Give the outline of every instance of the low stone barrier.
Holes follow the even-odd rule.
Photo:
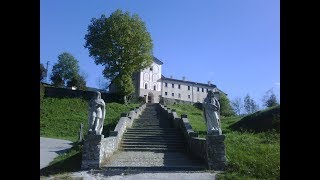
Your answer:
[[[184,135],[184,138],[188,145],[188,150],[190,154],[195,158],[202,160],[207,164],[209,169],[220,170],[225,170],[226,162],[225,144],[224,143],[225,135],[207,135],[206,138],[202,138],[198,137],[198,133],[194,132],[189,122],[187,115],[183,114],[180,119],[174,109],[169,108],[164,105],[160,105],[161,107],[161,114],[173,122],[174,127],[182,131]]]
[[[192,127],[189,122],[187,115],[184,114],[179,117],[178,116],[174,109],[171,109],[163,105],[161,105],[160,104],[161,108],[162,115],[166,117],[173,122],[174,127],[182,131],[184,135],[184,137],[188,145],[188,150],[191,155],[196,158],[205,161],[207,160],[206,153],[206,139],[204,138],[199,138],[197,133],[193,131]]]
[[[85,138],[83,148],[81,169],[85,170],[88,169],[96,169],[101,167],[104,163],[106,161],[110,158],[115,151],[117,151],[123,135],[127,128],[131,127],[134,120],[138,118],[146,107],[146,103],[138,107],[131,109],[129,113],[122,113],[117,125],[114,130],[109,132],[109,137],[104,138],[104,135],[86,135]]]

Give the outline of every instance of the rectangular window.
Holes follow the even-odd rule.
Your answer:
[[[199,87],[197,87],[197,91],[199,92]]]
[[[189,100],[190,99],[190,95],[188,95]]]
[[[179,92],[178,97],[181,98],[181,94]]]
[[[173,98],[174,97],[174,93],[172,93]]]
[[[204,92],[204,88],[202,88],[202,92]]]
[[[174,84],[172,84],[172,88],[174,88]]]
[[[178,88],[179,90],[181,87],[179,83]]]
[[[165,83],[165,87],[168,87],[168,85],[169,84]]]
[[[154,90],[156,90],[156,85],[154,85]]]
[[[167,95],[167,92],[165,92],[165,95]]]
[[[188,86],[188,90],[190,90],[190,86]]]

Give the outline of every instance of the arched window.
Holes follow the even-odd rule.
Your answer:
[[[147,89],[147,82],[145,85],[145,89]]]
[[[154,85],[154,90],[156,90],[156,85]]]

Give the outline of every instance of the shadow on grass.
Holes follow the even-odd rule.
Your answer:
[[[71,172],[80,171],[81,167],[82,153],[82,148],[81,144],[76,144],[76,145],[69,149],[70,150],[65,151],[65,154],[59,156],[48,166],[40,170],[40,176],[47,176],[64,173]],[[63,152],[58,152],[58,154],[62,153]]]
[[[113,131],[117,124],[117,122],[113,122],[115,123],[110,123],[106,125],[104,125],[102,132],[102,133],[104,136],[105,137],[109,137],[109,132],[112,131]]]

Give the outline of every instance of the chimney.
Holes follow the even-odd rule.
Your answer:
[[[185,81],[186,77],[184,76],[183,75],[182,80]]]

